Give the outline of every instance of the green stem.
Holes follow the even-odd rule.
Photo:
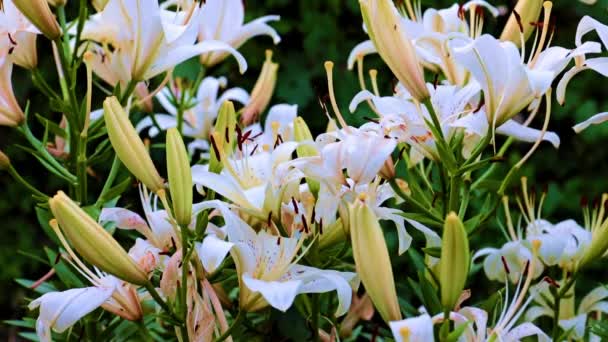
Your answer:
[[[121,163],[117,155],[115,155],[111,169],[103,188],[101,192],[95,205],[97,207],[103,206],[105,199],[104,197],[111,188],[114,181],[117,175],[121,165]]]
[[[129,98],[133,92],[137,84],[137,81],[131,80],[127,85],[127,86],[120,99],[120,103],[124,106]]]
[[[7,170],[12,177],[18,182],[28,189],[29,190],[35,195],[45,199],[49,199],[49,197],[48,196],[37,189],[24,179],[20,176],[20,175],[12,165],[9,165],[8,170]]]
[[[77,170],[78,186],[77,196],[78,200],[82,205],[86,204],[88,192],[87,187],[87,146],[88,138],[86,133],[84,133],[79,136],[80,138],[78,142]]]
[[[319,325],[320,309],[320,305],[319,301],[320,299],[318,294],[312,294],[311,309],[312,315],[311,320],[312,332],[313,334],[312,341],[316,341],[314,342],[320,341],[319,334]]]
[[[179,322],[181,322],[180,318],[176,316],[174,312],[173,311],[157,292],[154,286],[151,282],[145,283],[145,287],[148,291],[152,297],[161,307],[161,308],[175,320]]]
[[[574,274],[566,283],[556,294],[554,297],[554,307],[553,305],[554,313],[553,331],[552,333],[554,342],[555,340],[556,342],[559,338],[560,329],[559,325],[560,305],[561,300],[567,293],[574,284],[578,274]]]
[[[459,210],[460,194],[461,187],[462,181],[460,177],[456,175],[451,177],[450,182],[450,191],[448,208],[448,212],[456,211]]]
[[[400,197],[419,211],[425,214],[430,218],[434,220],[439,222],[443,222],[443,220],[435,214],[415,200],[410,196],[406,195],[396,183],[395,180],[391,180],[389,183],[394,192]]]
[[[235,319],[231,325],[215,342],[221,342],[225,340],[231,335],[235,328],[239,326],[244,319],[245,318],[245,314],[243,310],[239,310]]]
[[[22,133],[26,139],[45,161],[55,168],[55,170],[71,181],[74,185],[77,181],[77,177],[75,176],[62,166],[48,151],[36,137],[35,138],[27,125],[22,125],[18,131]]]

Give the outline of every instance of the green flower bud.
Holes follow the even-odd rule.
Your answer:
[[[61,230],[74,249],[88,262],[102,270],[130,283],[143,286],[148,280],[146,272],[139,266],[135,262],[112,236],[66,195],[60,191],[49,202],[50,208],[58,223]]]
[[[468,237],[465,227],[456,213],[452,212],[447,216],[444,226],[442,241],[441,254],[439,268],[439,281],[441,289],[441,302],[445,309],[453,309],[459,298],[464,288],[467,279],[470,263],[470,254]]]
[[[219,172],[222,168],[221,164],[222,162],[221,158],[231,155],[236,137],[235,139],[236,125],[236,113],[234,105],[232,101],[226,101],[221,105],[213,132],[211,138],[212,150],[210,162],[210,171]]]
[[[543,6],[543,0],[519,0],[514,10],[506,24],[500,37],[501,40],[506,41],[510,41],[519,46],[522,44],[521,35],[523,32],[524,43],[530,36],[536,27],[531,24],[537,22]]]
[[[50,40],[54,40],[61,35],[61,30],[48,4],[47,0],[13,0],[14,4],[24,16]]]
[[[349,206],[349,216],[353,255],[357,272],[367,292],[378,311],[385,322],[396,321],[402,318],[397,297],[391,262],[382,229],[374,212],[366,202],[366,194],[361,194],[354,204]]]
[[[110,141],[116,153],[121,161],[129,170],[136,177],[150,190],[157,192],[163,188],[163,180],[158,173],[143,143],[132,124],[129,120],[128,115],[115,97],[108,97],[103,103],[105,121]]]
[[[167,165],[169,184],[173,206],[174,216],[178,224],[185,226],[190,224],[192,216],[193,187],[191,170],[187,151],[182,138],[180,134],[176,128],[172,128],[167,131],[166,152],[167,150]]]

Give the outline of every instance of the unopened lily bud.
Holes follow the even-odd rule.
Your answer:
[[[461,295],[467,278],[470,264],[470,254],[468,238],[465,227],[456,213],[452,212],[446,217],[442,239],[441,255],[439,267],[439,279],[441,290],[441,302],[445,309],[453,309]]]
[[[1,151],[0,152],[0,170],[6,170],[10,167],[11,163],[9,157]]]
[[[143,143],[129,119],[128,115],[115,97],[108,97],[104,102],[104,117],[110,141],[116,153],[121,161],[129,170],[136,177],[150,190],[157,192],[163,188],[163,181],[156,169]]]
[[[210,142],[212,146],[212,153],[210,154],[209,169],[213,172],[220,172],[222,168],[222,162],[221,158],[231,155],[233,150],[233,143],[236,142],[236,113],[234,105],[232,101],[226,101],[221,105],[213,132],[210,137]]]
[[[189,225],[191,221],[192,215],[193,187],[191,171],[188,154],[182,138],[180,134],[176,128],[172,128],[167,131],[166,151],[167,149],[167,166],[170,190],[173,206],[174,216],[178,224],[185,226]]]
[[[50,208],[58,223],[61,230],[74,249],[88,262],[102,270],[130,283],[138,285],[143,285],[148,282],[147,275],[135,262],[112,236],[66,195],[60,191],[49,202]]]
[[[514,10],[506,24],[500,37],[501,41],[510,41],[514,43],[518,46],[520,46],[522,42],[522,33],[524,42],[530,37],[535,28],[534,24],[539,19],[543,5],[543,0],[519,0]]]
[[[608,194],[603,194],[599,207],[601,212],[597,214],[598,217],[590,228],[592,233],[591,243],[585,250],[579,263],[579,268],[582,268],[591,263],[601,258],[608,250],[608,220],[603,213],[607,202],[608,204]]]
[[[105,7],[109,0],[91,0],[91,2],[93,6],[97,12],[101,12]]]
[[[354,258],[357,272],[365,288],[376,308],[385,322],[401,320],[401,314],[398,302],[391,263],[382,229],[374,212],[366,202],[366,194],[363,193],[349,208],[350,231]]]
[[[48,4],[47,0],[13,0],[14,4],[25,17],[49,39],[54,40],[61,35],[61,30]]]
[[[397,78],[416,100],[423,102],[430,97],[424,78],[423,70],[417,56],[416,51],[404,26],[403,20],[393,2],[393,0],[360,0],[360,5],[363,18],[370,37],[379,54]]]
[[[314,139],[306,123],[303,118],[298,116],[294,120],[293,125],[294,133],[294,137],[295,141],[300,143],[305,142],[309,142],[313,143]],[[309,157],[316,156],[319,154],[315,147],[309,145],[303,144],[299,144],[296,150],[298,157]]]
[[[279,64],[272,62],[272,51],[268,50],[266,52],[266,60],[263,65],[260,75],[251,93],[250,101],[243,110],[241,120],[244,126],[252,124],[266,108],[270,102],[276,85]]]

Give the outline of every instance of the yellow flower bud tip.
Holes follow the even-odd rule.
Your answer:
[[[0,170],[5,170],[9,168],[11,163],[9,157],[1,151],[0,152]]]

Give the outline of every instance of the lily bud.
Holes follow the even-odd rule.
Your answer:
[[[167,131],[166,151],[167,149],[167,165],[169,184],[173,206],[174,216],[177,222],[181,225],[186,226],[190,224],[192,216],[193,187],[191,171],[188,154],[181,136],[176,128],[172,128]]]
[[[100,269],[132,284],[143,285],[148,282],[147,275],[134,261],[113,237],[65,194],[60,191],[49,202],[50,208],[58,223],[61,230],[75,250],[87,261]]]
[[[470,264],[470,254],[468,238],[465,227],[456,213],[452,212],[447,217],[445,222],[442,240],[441,255],[439,267],[439,279],[441,290],[441,302],[445,309],[453,309],[461,295],[467,278]]]
[[[314,139],[306,123],[303,118],[298,116],[294,120],[293,124],[294,136],[294,140],[299,143],[306,142],[313,142]],[[308,146],[305,144],[300,144],[296,149],[298,157],[309,157],[316,156],[320,153],[312,146]]]
[[[0,152],[0,170],[8,170],[11,164],[9,157],[1,151]]]
[[[104,117],[110,141],[116,153],[121,161],[129,170],[136,177],[150,190],[157,192],[163,188],[163,181],[156,169],[142,141],[138,135],[135,129],[129,120],[128,115],[115,97],[108,97],[104,102]]]
[[[590,229],[592,234],[591,242],[586,249],[579,262],[578,267],[582,268],[591,263],[601,258],[608,250],[608,219],[605,215],[606,204],[608,201],[608,194],[603,194],[599,207],[600,208],[598,213],[593,215],[598,217],[592,221]]]
[[[61,30],[48,4],[47,0],[13,0],[14,5],[18,8],[20,12],[50,40],[54,40],[61,35]]]
[[[245,126],[252,124],[266,108],[270,102],[276,85],[279,64],[272,62],[272,50],[266,50],[266,60],[263,65],[260,75],[251,93],[250,102],[243,110],[241,120]]]
[[[398,302],[391,263],[382,229],[374,212],[366,202],[367,194],[361,194],[355,204],[349,205],[349,217],[353,254],[357,272],[376,308],[385,322],[401,320],[401,314]]]
[[[105,7],[109,0],[91,0],[91,2],[93,6],[97,12],[101,12]]]
[[[521,38],[523,33],[523,40],[525,43],[535,29],[535,27],[531,24],[536,22],[540,16],[543,4],[543,0],[519,0],[514,10],[506,24],[500,37],[500,40],[505,41],[510,41],[514,43],[518,46],[520,46],[522,42]]]
[[[232,143],[236,140],[235,136],[236,128],[236,113],[234,105],[232,101],[226,101],[221,105],[211,139],[212,149],[211,157],[209,165],[211,171],[218,172],[222,169],[221,162],[221,156],[229,156],[232,152]]]
[[[360,0],[360,5],[362,14],[369,36],[381,57],[389,67],[396,77],[417,101],[423,102],[430,97],[424,78],[423,69],[419,61],[414,47],[408,34],[405,29],[402,19],[392,0]]]

